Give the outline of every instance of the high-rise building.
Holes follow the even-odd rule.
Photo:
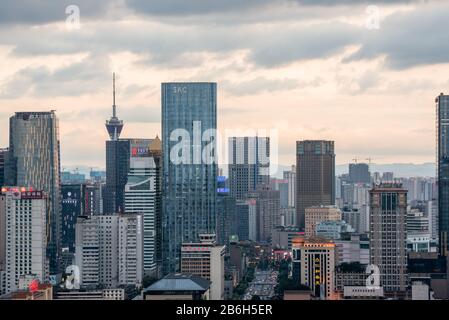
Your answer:
[[[80,275],[80,285],[85,288],[94,288],[99,286],[103,286],[109,288],[115,288],[120,285],[133,285],[137,287],[141,286],[143,278],[143,260],[142,217],[138,214],[116,214],[113,215],[82,216],[78,218],[76,226],[76,240],[75,265],[79,267]]]
[[[438,206],[439,228],[439,243],[440,249],[439,251],[442,256],[448,256],[449,250],[449,95],[444,95],[442,92],[436,99],[436,115],[437,135],[436,139],[437,145],[437,164],[438,186]]]
[[[407,191],[403,189],[401,184],[391,183],[383,183],[373,187],[370,193],[370,264],[376,265],[379,269],[380,273],[380,284],[384,289],[385,292],[394,292],[399,293],[405,291],[407,286],[407,255],[406,248],[407,234],[406,230],[407,208]]]
[[[238,200],[243,200],[249,191],[256,190],[259,185],[267,185],[271,182],[269,173],[270,167],[269,155],[270,149],[270,139],[267,137],[230,137],[228,142],[229,152],[229,162],[228,166],[231,196],[235,197]]]
[[[201,234],[199,243],[183,243],[181,250],[181,273],[195,275],[211,281],[210,294],[211,300],[224,300],[224,266],[225,246],[216,245],[215,240],[215,235],[211,234]]]
[[[4,271],[5,278],[4,289],[5,293],[9,293],[17,290],[19,285],[19,281],[31,276],[43,283],[48,281],[48,274],[49,270],[48,261],[46,250],[47,249],[48,215],[49,200],[44,192],[24,187],[2,187],[0,195],[0,270]]]
[[[216,230],[217,236],[217,243],[223,245],[228,245],[230,236],[238,235],[238,217],[236,213],[236,202],[235,198],[230,195],[229,189],[224,186],[225,176],[219,176],[217,180],[217,226]]]
[[[392,172],[383,172],[381,181],[386,183],[390,182],[393,182],[394,180],[394,173]]]
[[[105,192],[103,200],[103,212],[107,214],[122,212],[124,212],[124,197],[125,187],[128,180],[128,176],[130,160],[130,139],[119,139],[117,140],[112,140],[106,141],[106,179]]]
[[[75,253],[75,228],[78,216],[84,215],[83,206],[83,184],[62,184],[61,187],[61,219],[62,223],[61,230],[61,248],[67,248],[68,252]]]
[[[320,205],[322,206],[315,206],[309,207],[305,209],[305,237],[312,237],[316,235],[316,227],[320,222],[327,221],[337,221],[341,220],[342,216],[341,212],[339,208],[335,206],[326,206]]]
[[[125,187],[125,213],[143,214],[143,235],[144,269],[147,274],[157,274],[161,259],[161,181],[160,177],[161,173],[161,140],[157,137],[154,139],[136,139],[130,140],[130,166],[128,176],[128,181]]]
[[[296,187],[296,167],[297,166],[293,165],[291,171],[284,171],[283,173],[283,177],[288,183],[288,207],[294,207],[296,206],[295,202],[296,198],[296,191],[295,193]]]
[[[351,183],[362,183],[369,184],[371,181],[371,176],[369,170],[369,165],[365,163],[352,163],[350,164],[349,165],[349,178]]]
[[[7,155],[8,149],[6,148],[0,148],[0,186],[1,188],[4,184],[5,162]]]
[[[5,175],[5,185],[14,186],[22,186],[36,190],[41,190],[46,193],[49,199],[49,214],[50,228],[48,236],[47,251],[50,263],[50,272],[53,273],[57,272],[59,268],[61,247],[60,246],[61,225],[60,174],[60,153],[59,130],[58,120],[54,111],[48,112],[17,112],[10,119],[10,126],[9,149]]]
[[[323,205],[335,205],[335,163],[334,142],[321,140],[307,140],[305,141],[297,141],[296,150],[296,168],[297,172],[296,176],[297,180],[296,197],[297,221],[299,229],[304,229],[305,225],[305,209],[312,206]]]
[[[163,206],[162,210],[163,248],[163,268],[164,274],[180,271],[181,243],[198,242],[200,233],[215,233],[216,219],[217,175],[216,146],[215,132],[217,127],[217,94],[216,83],[162,83],[162,126],[163,158]]]
[[[334,299],[335,256],[335,244],[329,240],[316,237],[308,239],[295,238],[292,243],[293,257],[294,264],[296,267],[295,278],[299,279],[300,284],[307,286],[311,289],[312,294],[317,298],[324,299]]]
[[[256,241],[268,243],[270,242],[272,230],[281,224],[280,205],[280,195],[279,191],[272,190],[263,185],[256,190],[248,193],[248,198],[250,202],[255,203],[256,213],[255,221],[256,235]]]

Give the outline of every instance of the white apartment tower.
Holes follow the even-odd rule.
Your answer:
[[[29,188],[17,187],[2,187],[0,195],[0,270],[4,271],[4,293],[9,293],[17,290],[20,279],[26,276],[31,276],[43,283],[48,281],[49,265],[46,253],[47,246],[48,222],[47,216],[49,201],[47,195],[41,191],[35,191]]]
[[[114,288],[120,285],[130,285],[141,286],[143,276],[142,223],[141,215],[129,214],[116,214],[112,215],[92,216],[84,216],[78,217],[76,228],[76,237],[75,264],[79,267],[80,273],[80,285],[83,287],[96,287],[100,285],[110,288]]]

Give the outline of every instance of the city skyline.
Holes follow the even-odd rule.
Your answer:
[[[121,137],[152,138],[160,133],[160,83],[167,81],[212,81],[218,84],[217,121],[219,130],[230,128],[275,128],[279,130],[279,163],[288,166],[295,163],[295,140],[320,139],[334,140],[336,144],[336,164],[349,163],[354,158],[372,158],[375,163],[435,162],[435,136],[434,123],[435,111],[428,102],[449,86],[444,70],[448,62],[446,53],[447,33],[435,27],[444,20],[449,5],[430,1],[410,1],[378,2],[379,16],[379,29],[366,27],[368,2],[329,5],[327,1],[313,6],[310,1],[281,1],[274,6],[269,1],[247,4],[231,2],[201,6],[195,1],[189,5],[173,0],[169,6],[160,1],[149,7],[130,0],[120,7],[114,0],[105,5],[79,2],[80,28],[67,29],[66,1],[51,6],[44,1],[40,6],[29,5],[19,9],[13,4],[3,4],[2,12],[17,12],[9,16],[1,15],[0,65],[4,71],[0,78],[0,127],[7,128],[7,120],[15,110],[44,111],[56,109],[60,121],[62,166],[83,166],[104,168],[104,145],[107,135],[102,124],[110,116],[112,72],[117,72],[117,114],[125,123]],[[0,145],[7,146],[6,132],[0,135]],[[393,133],[396,138],[388,144],[383,143]],[[427,31],[432,32],[434,41],[426,37]],[[309,50],[302,49],[305,42]],[[87,134],[91,139],[82,139]]]

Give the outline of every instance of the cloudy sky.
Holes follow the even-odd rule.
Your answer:
[[[355,157],[363,160],[370,157],[377,163],[432,162],[435,158],[435,111],[434,98],[441,92],[449,92],[449,1],[398,0],[394,1],[328,0],[115,0],[108,1],[69,0],[1,0],[0,6],[0,147],[8,144],[8,117],[17,111],[56,109],[59,116],[63,166],[84,165],[104,168],[104,142],[107,138],[104,122],[111,114],[111,72],[117,72],[117,100],[119,117],[125,121],[122,137],[153,137],[160,132],[160,83],[168,81],[214,81],[218,83],[218,115],[219,129],[277,129],[279,133],[279,160],[284,165],[294,164],[295,141],[305,139],[330,139],[336,142],[337,163],[348,163]],[[81,13],[78,26],[75,12],[70,5],[76,5]]]

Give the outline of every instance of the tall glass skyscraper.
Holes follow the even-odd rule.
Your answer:
[[[163,191],[162,223],[163,233],[163,273],[180,272],[181,243],[200,242],[199,233],[214,233],[216,220],[217,164],[214,160],[216,141],[210,136],[217,127],[217,92],[216,83],[162,83],[162,90]]]
[[[8,157],[5,170],[5,185],[31,188],[44,191],[49,196],[48,220],[50,224],[50,229],[48,235],[48,255],[51,273],[57,272],[59,268],[61,224],[60,177],[60,149],[58,120],[54,111],[48,112],[18,112],[10,118],[10,136]]]
[[[440,254],[444,256],[448,256],[449,240],[448,234],[449,232],[449,95],[440,94],[436,99],[436,124],[437,128],[436,132],[437,152],[437,164],[438,186],[438,205],[439,227],[439,234]]]

